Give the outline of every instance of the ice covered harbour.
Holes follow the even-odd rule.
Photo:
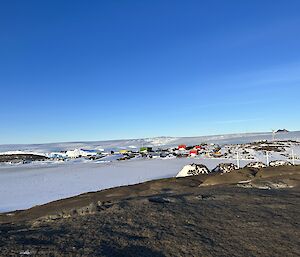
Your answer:
[[[144,159],[121,162],[106,162],[88,161],[81,159],[77,159],[67,162],[43,162],[9,166],[5,165],[0,167],[0,212],[4,212],[28,208],[37,205],[91,191],[95,191],[112,187],[137,183],[159,178],[175,176],[183,166],[192,162],[202,163],[210,169],[214,168],[218,163],[225,162],[235,162],[235,159],[207,158],[198,157],[191,160],[190,158],[170,159],[158,159],[150,160]],[[230,136],[220,136],[212,138],[205,138],[209,142],[215,142],[227,144],[233,143],[250,142],[265,139],[270,139],[270,134],[263,135],[247,134],[246,135]],[[206,140],[202,137],[200,138],[179,138],[173,140],[169,139],[166,145],[175,144],[186,142],[193,144]],[[299,140],[300,136],[300,132],[283,133],[281,140]],[[121,147],[128,146],[134,146],[133,140],[126,140]],[[39,152],[39,150],[29,145],[23,147],[30,150]],[[274,156],[270,156],[270,160],[281,158],[278,154],[274,152]],[[241,166],[243,166],[252,160],[241,160]],[[110,143],[110,147],[118,147],[118,142]],[[264,161],[264,156],[258,155],[257,160]],[[17,150],[6,148],[2,146],[1,150]],[[164,145],[161,140],[159,145]],[[152,141],[149,139],[149,145]],[[62,145],[67,148],[68,146]]]

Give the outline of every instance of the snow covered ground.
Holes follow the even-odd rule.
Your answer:
[[[87,160],[82,158],[71,160],[65,162],[53,161],[34,162],[27,164],[17,164],[13,165],[3,164],[0,165],[0,212],[4,212],[33,207],[33,206],[91,191],[95,191],[118,186],[138,183],[154,179],[176,176],[183,166],[188,164],[195,163],[204,164],[210,169],[215,168],[219,163],[226,162],[231,162],[236,163],[233,154],[232,158],[207,158],[203,156],[194,158],[152,159],[145,159],[141,158],[124,161],[115,161],[113,157],[108,157],[104,160]],[[131,148],[143,146],[174,146],[183,143],[190,145],[197,144],[202,142],[211,143],[217,143],[221,145],[241,143],[253,142],[259,140],[271,139],[271,133],[259,134],[247,134],[190,138],[166,138],[144,139],[101,142],[69,143],[60,144],[0,146],[0,152],[21,150],[46,153],[44,152],[67,150],[76,148],[95,149]],[[281,140],[296,140],[300,141],[300,132],[280,133],[276,139]],[[262,152],[250,153],[254,155],[254,160],[248,160],[241,158],[240,165],[243,166],[252,161],[259,161],[266,162],[266,157]],[[279,153],[270,153],[269,160],[287,159]],[[300,148],[298,145],[295,149],[295,153],[300,157]],[[296,160],[296,163],[300,164],[300,160]]]
[[[169,177],[175,176],[183,166],[192,162],[200,162],[212,169],[219,163],[225,161],[220,159],[197,159],[182,158],[178,159],[160,159],[146,160],[146,159],[118,162],[102,163],[88,162],[81,160],[76,160],[64,163],[33,163],[25,165],[9,166],[4,166],[0,167],[0,212],[4,212],[28,208],[37,205],[91,191],[95,191],[118,186],[138,183],[154,179]],[[231,160],[225,160],[227,163]],[[242,161],[243,165],[246,162]]]

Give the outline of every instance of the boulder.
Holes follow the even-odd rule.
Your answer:
[[[287,166],[293,165],[290,163],[290,162],[282,160],[277,160],[275,161],[271,161],[269,164],[270,167]]]
[[[261,162],[251,162],[249,163],[244,167],[249,168],[259,169],[267,167],[265,166],[267,165]]]
[[[176,176],[176,177],[180,177],[193,176],[201,174],[206,174],[210,173],[209,169],[204,165],[202,164],[198,164],[192,163],[194,164],[185,165],[182,169]]]
[[[224,173],[228,173],[234,170],[237,170],[238,169],[237,165],[236,165],[232,163],[221,163],[211,171],[215,172]]]

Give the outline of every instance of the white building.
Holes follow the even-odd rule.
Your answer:
[[[97,155],[97,152],[95,151],[79,149],[74,149],[76,150],[70,150],[66,152],[66,156],[70,158],[74,158],[83,157],[93,156]]]

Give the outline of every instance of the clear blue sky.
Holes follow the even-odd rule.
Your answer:
[[[274,128],[300,129],[299,101],[300,87],[300,0],[253,0],[249,1],[233,0],[190,1],[160,0],[143,1],[137,0],[100,1],[52,0],[46,1],[1,0],[0,8],[0,144],[13,143],[32,143],[64,141],[96,140],[158,136],[190,136],[241,132],[268,131]]]

